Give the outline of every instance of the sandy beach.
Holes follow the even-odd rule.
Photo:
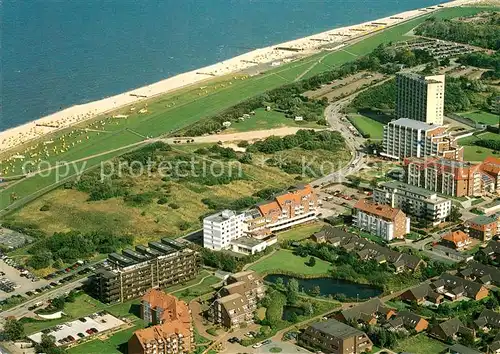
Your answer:
[[[327,46],[329,50],[339,50],[348,42],[356,39],[412,19],[427,13],[431,13],[443,7],[453,7],[477,2],[481,0],[456,0],[442,5],[408,11],[356,25],[334,29],[310,36],[255,50],[227,60],[199,69],[177,75],[149,85],[120,94],[82,105],[76,105],[25,124],[7,130],[0,133],[0,152],[4,152],[29,141],[60,129],[64,129],[73,125],[128,105],[136,104],[155,96],[163,94],[216,77],[236,73],[260,64],[269,63],[273,66],[278,66],[295,58],[311,55],[322,50]]]

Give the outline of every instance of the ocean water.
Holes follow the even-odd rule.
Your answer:
[[[221,61],[253,49],[301,37],[334,28],[358,23],[386,16],[403,11],[436,4],[436,0],[85,0],[0,0],[0,43],[1,47],[0,86],[0,131],[41,117],[72,105],[89,102],[152,83],[177,74]]]

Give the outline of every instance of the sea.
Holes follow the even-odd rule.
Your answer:
[[[436,0],[28,0],[0,0],[0,131],[25,123],[76,104],[82,104],[143,86],[191,70],[215,63],[257,48],[279,43],[335,28],[376,19],[400,12],[436,4]]]

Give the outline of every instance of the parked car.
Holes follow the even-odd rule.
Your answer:
[[[264,341],[263,340],[262,344],[265,345],[271,344],[272,342],[272,341],[268,339]]]
[[[257,343],[253,345],[252,348],[256,349],[261,347],[263,344],[261,343]]]
[[[235,343],[239,342],[239,339],[236,337],[232,337],[228,339],[228,342],[231,343]]]
[[[81,333],[76,334],[81,338],[84,338],[86,336],[84,334],[80,332]]]

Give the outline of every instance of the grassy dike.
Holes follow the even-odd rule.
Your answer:
[[[145,115],[135,115],[129,119],[118,122],[108,134],[101,134],[82,144],[78,148],[56,156],[58,160],[69,162],[79,160],[78,164],[70,169],[65,178],[69,178],[76,175],[76,167],[87,169],[97,166],[102,162],[119,155],[142,141],[146,136],[155,137],[166,135],[217,113],[244,100],[293,81],[300,77],[306,78],[331,69],[370,52],[380,44],[402,39],[406,33],[426,19],[428,14],[418,18],[387,29],[344,48],[344,50],[326,53],[320,53],[269,71],[263,74],[242,80],[233,80],[233,83],[200,98],[195,92],[201,85],[185,89],[151,100],[148,106],[149,113]],[[0,191],[0,210],[4,213],[24,205],[40,195],[49,191],[59,185],[54,173],[32,175],[8,186]],[[438,17],[450,18],[475,14],[486,9],[467,7],[443,9],[433,15]],[[11,199],[14,194],[17,198],[13,206]],[[224,79],[218,78],[213,80],[219,82]],[[212,85],[211,81],[202,85]],[[167,102],[175,102],[172,106]]]

